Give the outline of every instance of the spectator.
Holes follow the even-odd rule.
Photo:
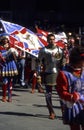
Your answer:
[[[68,38],[68,42],[69,46],[68,45],[69,52],[70,54],[71,50],[77,45],[75,44],[76,40],[75,37],[71,36]]]
[[[23,87],[25,87],[26,83],[25,85],[25,66],[26,56],[26,52],[22,50],[19,50],[18,64],[18,66],[19,78],[18,77],[20,85]]]
[[[65,43],[63,51],[63,55],[62,64],[62,69],[64,70],[69,63],[69,55],[68,44]]]

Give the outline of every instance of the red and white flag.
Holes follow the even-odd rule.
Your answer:
[[[63,49],[64,48],[65,42],[67,42],[66,38],[67,40],[67,38],[65,33],[63,31],[62,33],[54,34],[55,36],[56,45]],[[48,45],[47,40],[47,35],[53,32],[48,32],[38,28],[37,26],[36,29],[37,33],[36,33],[40,40],[41,42],[42,40],[42,42],[45,46]]]
[[[32,55],[36,57],[38,57],[38,55],[40,48],[43,48],[44,46],[44,45],[40,40],[36,34],[30,30],[24,27],[17,24],[5,21],[4,20],[0,20],[0,23],[1,21],[3,27],[5,31],[5,33],[9,34],[11,42],[11,45],[27,52]]]

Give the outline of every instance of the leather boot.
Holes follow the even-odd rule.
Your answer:
[[[6,101],[6,96],[4,97],[2,97],[2,102],[6,102],[7,100]]]

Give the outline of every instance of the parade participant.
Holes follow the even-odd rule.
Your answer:
[[[33,94],[35,91],[37,85],[38,92],[40,93],[44,93],[44,91],[42,87],[42,81],[41,77],[37,71],[35,70],[33,71],[32,82],[32,88],[31,93]]]
[[[31,81],[32,79],[32,88],[31,93],[33,94],[35,91],[37,80],[37,71],[35,70],[33,70],[33,73]]]
[[[40,93],[44,93],[44,90],[42,86],[42,79],[41,75],[37,74],[37,84],[38,92]]]
[[[75,37],[71,36],[68,38],[68,45],[69,55],[70,53],[73,48],[77,46]]]
[[[80,130],[82,126],[82,130],[84,130],[84,48],[82,47],[77,47],[73,48],[70,54],[69,59],[69,64],[66,68],[66,69],[62,71],[63,70],[59,71],[56,81],[57,85],[56,89],[61,100],[63,118],[63,122],[64,124],[68,124],[70,126],[70,130]]]
[[[2,48],[4,49],[0,50],[0,54],[2,58],[0,58],[0,66],[1,64],[0,69],[1,69],[0,71],[0,75],[2,78],[3,85],[2,86],[2,101],[5,102],[7,101],[6,96],[6,91],[8,88],[8,102],[11,102],[12,100],[12,87],[13,77],[17,75],[18,75],[17,67],[15,61],[16,63],[16,58],[18,55],[18,53],[16,49],[15,48],[11,48],[10,45],[10,40],[8,35],[7,34],[3,34],[0,38],[0,46],[4,47]]]
[[[48,45],[41,49],[39,53],[38,59],[39,59],[41,66],[43,63],[44,67],[45,68],[44,77],[45,81],[44,82],[46,91],[45,96],[47,106],[49,113],[49,119],[54,119],[56,115],[55,114],[54,109],[53,111],[52,98],[52,92],[53,86],[56,86],[56,80],[57,74],[59,69],[58,64],[62,57],[62,50],[58,47],[57,47],[55,42],[55,38],[54,34],[49,34],[47,37],[47,39]],[[42,60],[43,62],[42,64]]]

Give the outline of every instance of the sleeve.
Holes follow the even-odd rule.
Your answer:
[[[62,72],[64,71],[59,71],[56,81],[57,84],[56,89],[58,93],[58,95],[59,95],[61,99],[63,99],[67,101],[71,101],[72,99],[73,94],[72,96],[72,94],[68,92],[68,81],[64,73]]]

